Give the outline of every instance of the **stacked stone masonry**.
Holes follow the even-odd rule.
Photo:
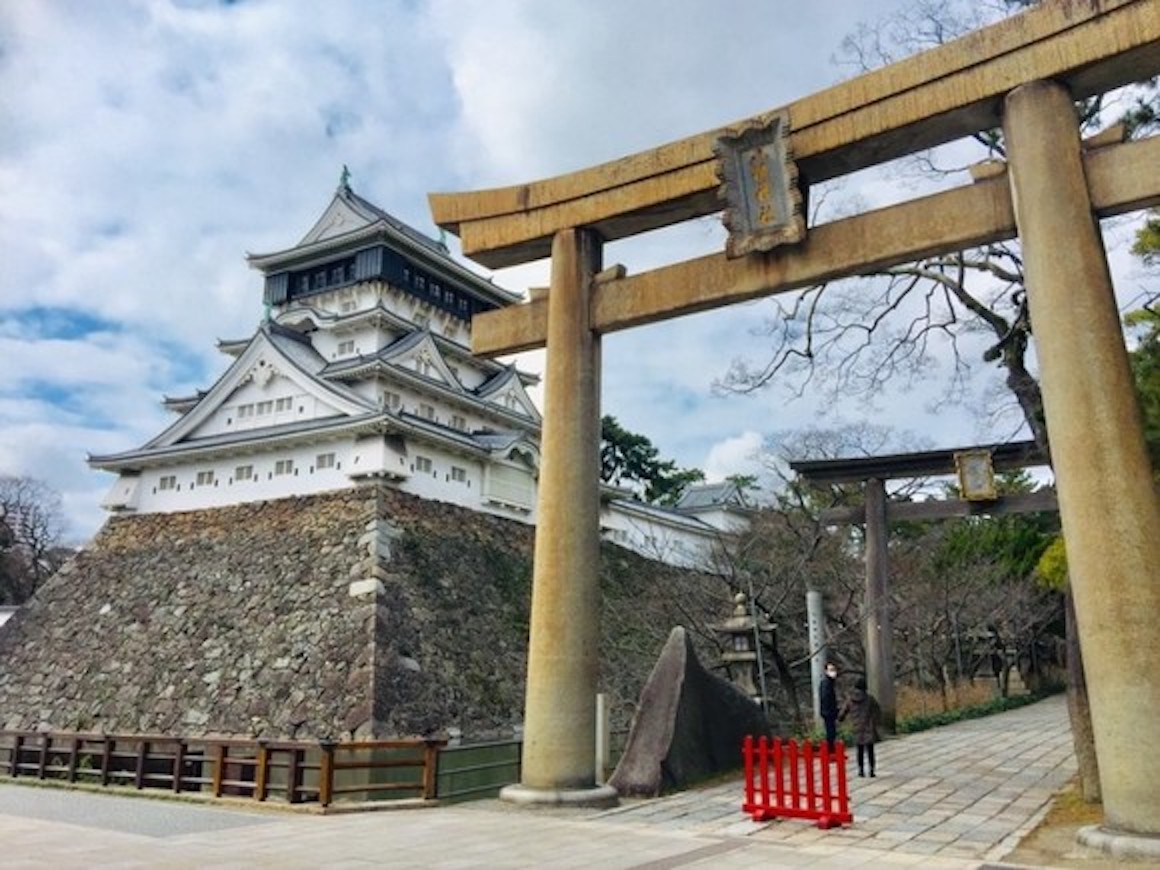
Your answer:
[[[505,736],[519,723],[523,704],[533,530],[522,524],[407,495],[384,486],[183,513],[115,517],[0,633],[0,728],[299,738],[422,735],[457,728],[470,737]],[[612,697],[615,724],[623,725],[670,628],[697,612],[712,624],[726,608],[730,592],[721,578],[674,569],[606,544],[603,555],[605,653],[601,689]]]

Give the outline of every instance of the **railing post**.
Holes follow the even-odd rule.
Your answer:
[[[50,736],[47,732],[41,734],[41,743],[39,755],[39,763],[38,778],[42,780],[45,779],[49,751],[51,740]]]
[[[19,776],[20,769],[19,762],[24,740],[23,735],[18,734],[14,734],[14,740],[11,758],[10,759],[10,774],[13,778]]]
[[[779,807],[783,806],[785,799],[783,743],[781,738],[775,738],[773,748],[776,804]],[[768,788],[766,782],[765,787],[765,801],[768,807]]]
[[[837,768],[839,812],[843,818],[848,818],[850,813],[848,788],[846,768],[846,752],[844,744],[839,741],[837,745],[838,761]]]
[[[745,797],[744,810],[751,813],[754,808],[755,786],[754,774],[753,743],[753,735],[746,735],[743,742],[743,759],[745,774]]]
[[[823,741],[820,747],[822,765],[821,778],[821,787],[823,798],[822,812],[831,813],[831,800],[832,796],[831,785],[830,765],[836,761],[841,771],[841,741],[835,742],[835,753],[831,755],[827,742]]]
[[[800,804],[799,800],[800,792],[799,787],[797,742],[790,739],[788,747],[788,762],[787,766],[790,779],[789,787],[791,806],[796,809]]]
[[[78,760],[78,752],[81,741],[79,737],[75,736],[72,739],[69,761],[67,778],[70,783],[76,781],[76,775]]]
[[[227,746],[223,743],[219,743],[215,745],[216,751],[213,775],[213,797],[220,797],[222,793],[224,774],[226,764],[227,752]]]
[[[423,781],[423,797],[427,800],[435,800],[437,793],[437,773],[438,749],[445,745],[447,741],[438,739],[427,739],[425,743]]]
[[[143,789],[144,785],[146,760],[149,748],[149,742],[141,738],[138,744],[135,777],[135,786],[138,790]]]
[[[253,798],[260,802],[265,801],[268,793],[270,750],[266,740],[260,738],[257,742],[257,754]]]
[[[103,735],[103,742],[101,768],[101,778],[100,780],[102,787],[108,786],[109,781],[112,755],[115,739],[111,736],[107,735]]]
[[[814,811],[816,804],[813,743],[807,739],[804,744],[802,757],[805,770],[805,806],[807,810]],[[828,763],[828,758],[823,756],[822,760],[824,764]]]
[[[301,749],[294,747],[289,752],[290,758],[289,762],[287,786],[288,790],[288,802],[293,804],[300,802],[300,791],[302,783],[302,766],[303,754]]]
[[[182,739],[178,739],[176,746],[172,775],[172,784],[174,793],[180,793],[182,785],[182,772],[185,760],[186,742]]]
[[[334,758],[336,741],[325,739],[318,741],[321,753],[319,776],[319,802],[322,807],[327,807],[333,800]]]

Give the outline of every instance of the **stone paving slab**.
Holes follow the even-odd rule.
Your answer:
[[[1041,820],[1053,797],[1076,772],[1064,698],[1054,697],[1027,707],[994,716],[964,722],[888,741],[877,747],[877,778],[858,778],[851,764],[850,792],[855,821],[852,830],[863,832],[860,848],[961,859],[998,860]],[[698,792],[704,804],[721,812],[717,821],[700,822],[697,832],[719,835],[726,820],[736,818],[741,792],[740,783],[732,782]],[[751,836],[756,839],[795,842],[806,823],[788,820],[762,824]],[[602,817],[606,822],[629,821],[637,814],[634,805],[607,811]],[[650,802],[649,812],[655,815],[662,801]]]
[[[1052,796],[1075,772],[1063,699],[1052,699],[1019,710],[890,741],[879,747],[879,778],[850,780],[855,825],[824,832],[804,821],[753,822],[739,810],[743,788],[739,780],[652,801],[632,801],[612,810],[521,808],[491,800],[427,810],[321,816],[250,811],[0,784],[0,863],[6,868],[83,867],[160,868],[368,868],[628,868],[662,870],[669,868],[874,867],[974,868],[1003,858],[1042,817]]]

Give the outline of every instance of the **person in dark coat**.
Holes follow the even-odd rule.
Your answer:
[[[865,764],[868,763],[870,777],[875,777],[875,744],[880,738],[878,727],[881,715],[879,703],[867,690],[866,678],[859,677],[852,692],[840,711],[839,720],[845,720],[849,715],[857,752],[858,776],[865,776]]]
[[[819,714],[823,721],[825,729],[825,738],[830,753],[834,751],[839,713],[839,707],[836,682],[837,676],[837,666],[832,662],[827,662],[824,675],[819,685]]]

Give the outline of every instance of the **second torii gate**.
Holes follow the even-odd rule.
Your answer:
[[[789,462],[791,470],[813,485],[857,483],[864,486],[865,500],[863,506],[825,509],[820,518],[824,524],[861,524],[865,529],[865,583],[863,601],[863,638],[869,688],[881,705],[885,730],[893,734],[896,723],[896,702],[889,602],[888,527],[891,520],[927,520],[984,514],[991,515],[1058,510],[1057,499],[1052,489],[1003,496],[988,490],[985,499],[976,499],[966,492],[964,498],[905,502],[887,502],[885,484],[890,479],[948,475],[960,471],[960,457],[986,457],[989,473],[1049,464],[1033,440],[1020,442],[847,459],[803,460]]]
[[[599,665],[598,517],[600,336],[608,332],[882,268],[933,254],[1020,236],[1072,584],[1088,675],[1107,829],[1160,843],[1160,752],[1139,752],[1139,742],[1160,721],[1160,680],[1142,678],[1133,663],[1160,661],[1160,587],[1156,556],[1160,516],[1108,268],[1095,219],[1160,204],[1160,137],[1097,148],[1082,146],[1073,101],[1160,74],[1160,0],[1050,0],[1018,16],[751,120],[568,175],[501,189],[429,197],[436,224],[460,236],[465,254],[490,267],[513,265],[552,255],[551,282],[546,297],[474,319],[473,350],[491,356],[547,345],[542,459],[533,585],[522,781],[504,796],[527,802],[603,802],[616,797],[595,785],[593,702]],[[999,125],[1005,130],[1007,170],[958,189],[807,229],[799,209],[810,185]],[[727,251],[629,276],[621,269],[602,270],[602,243],[719,211],[718,189],[724,177],[731,239]]]

